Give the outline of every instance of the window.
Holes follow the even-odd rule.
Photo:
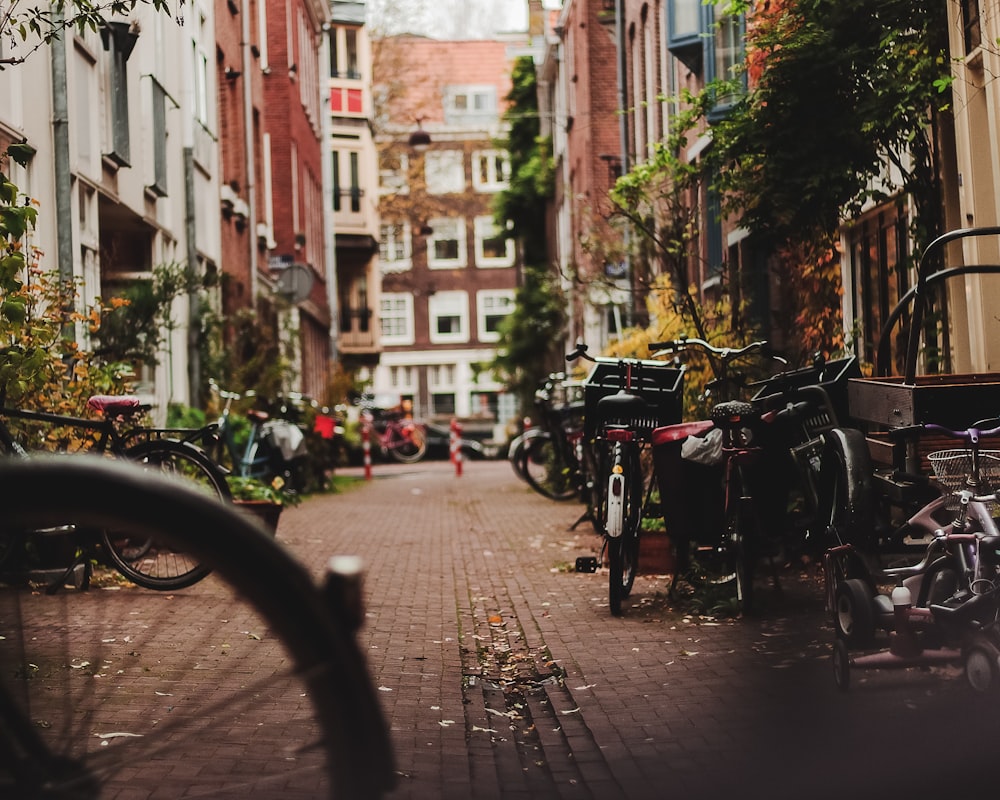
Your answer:
[[[487,85],[454,85],[445,88],[445,123],[450,125],[493,118],[497,116],[497,91],[495,86]]]
[[[504,151],[492,150],[490,151],[478,151],[473,154],[473,163],[472,182],[475,189],[481,192],[497,192],[507,187],[510,176],[510,163],[508,154]]]
[[[424,162],[426,189],[429,194],[436,194],[459,193],[465,191],[465,178],[463,152],[459,150],[433,150],[427,152],[424,157]]]
[[[382,274],[409,270],[411,266],[411,232],[409,226],[403,223],[389,223],[380,225],[380,242],[379,247]]]
[[[361,209],[361,199],[363,192],[360,186],[360,177],[359,154],[355,151],[343,152],[333,151],[332,156],[333,207],[335,212],[344,211],[359,213]]]
[[[413,297],[409,294],[403,293],[382,293],[380,300],[380,312],[381,342],[386,345],[409,345],[414,343]]]
[[[358,63],[358,46],[357,29],[353,28],[349,28],[345,30],[345,40],[346,44],[345,48],[347,77],[353,79],[361,78]]]
[[[702,0],[667,0],[668,50],[694,72],[701,72],[703,40],[706,25]]]
[[[432,343],[460,343],[469,341],[468,326],[468,299],[465,291],[445,291],[436,293],[430,297],[428,302],[429,306],[430,325],[429,338]]]
[[[162,197],[167,195],[167,139],[166,110],[167,94],[157,80],[151,78],[152,92],[152,120],[153,134],[152,138],[153,154],[153,181],[148,188],[156,195]]]
[[[725,13],[717,6],[719,16],[716,19],[711,40],[712,53],[708,68],[707,80],[733,80],[739,78],[738,68],[742,65],[744,58],[744,25],[742,15]],[[716,95],[715,103],[709,118],[716,119],[725,114],[737,99],[736,94]]]
[[[115,23],[101,29],[102,41],[105,50],[110,52],[111,64],[109,72],[109,129],[111,133],[111,140],[109,148],[105,154],[115,164],[126,167],[130,166],[130,142],[128,96],[127,61],[137,40],[129,31],[129,23]]]
[[[476,267],[505,267],[512,266],[514,262],[514,245],[513,240],[504,236],[502,231],[497,227],[492,217],[485,216],[474,218]]]
[[[478,322],[477,331],[478,339],[483,342],[494,342],[499,340],[499,331],[500,323],[515,309],[514,290],[477,291],[477,318]]]
[[[384,151],[379,155],[379,173],[380,193],[384,195],[391,194],[409,194],[408,177],[409,164],[408,155],[396,152]]]
[[[456,368],[454,364],[432,365],[427,369],[428,379],[428,386],[431,396],[433,413],[439,415],[453,415],[456,410],[455,376]]]
[[[203,124],[207,125],[209,121],[208,58],[197,42],[195,42],[193,55],[194,65],[194,108],[195,118]]]
[[[458,268],[466,266],[466,241],[465,220],[461,218],[440,218],[427,221],[432,231],[428,239],[428,267],[433,268]]]
[[[979,4],[979,0],[962,0],[961,5],[964,36],[965,54],[970,54],[981,46],[981,28]]]

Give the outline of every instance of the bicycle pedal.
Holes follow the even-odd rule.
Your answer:
[[[577,557],[575,564],[575,568],[576,572],[589,573],[596,573],[598,566],[598,561],[596,557]]]

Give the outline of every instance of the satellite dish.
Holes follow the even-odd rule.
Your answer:
[[[315,276],[310,268],[302,264],[292,263],[282,268],[277,280],[277,293],[292,303],[299,303],[308,298],[315,282]]]

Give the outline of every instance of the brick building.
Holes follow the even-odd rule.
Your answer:
[[[375,394],[412,400],[415,414],[425,418],[477,417],[487,421],[504,421],[515,412],[505,401],[504,388],[488,368],[494,357],[500,321],[512,310],[519,266],[514,244],[494,222],[490,203],[509,180],[509,156],[497,143],[504,135],[501,121],[514,58],[525,52],[525,36],[503,40],[442,41],[410,36],[389,37],[378,42],[375,82],[382,106],[377,120],[380,179],[381,360],[372,377]]]

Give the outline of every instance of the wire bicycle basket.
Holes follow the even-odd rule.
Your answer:
[[[588,439],[594,438],[600,427],[610,424],[626,425],[648,440],[654,428],[680,422],[682,418],[682,391],[685,369],[671,364],[655,362],[642,362],[632,365],[631,385],[625,390],[644,399],[648,407],[647,413],[639,415],[629,414],[627,418],[618,418],[614,415],[598,410],[601,399],[617,394],[623,386],[622,370],[627,368],[627,363],[602,362],[596,363],[584,383],[584,410],[585,434]]]
[[[1000,450],[985,450],[979,452],[979,480],[975,486],[970,486],[969,479],[973,468],[971,451],[965,449],[955,448],[928,453],[927,458],[933,470],[935,479],[947,493],[952,493],[971,488],[978,494],[986,494],[1000,489]],[[999,509],[997,503],[991,501],[988,505],[991,515],[996,516]]]

